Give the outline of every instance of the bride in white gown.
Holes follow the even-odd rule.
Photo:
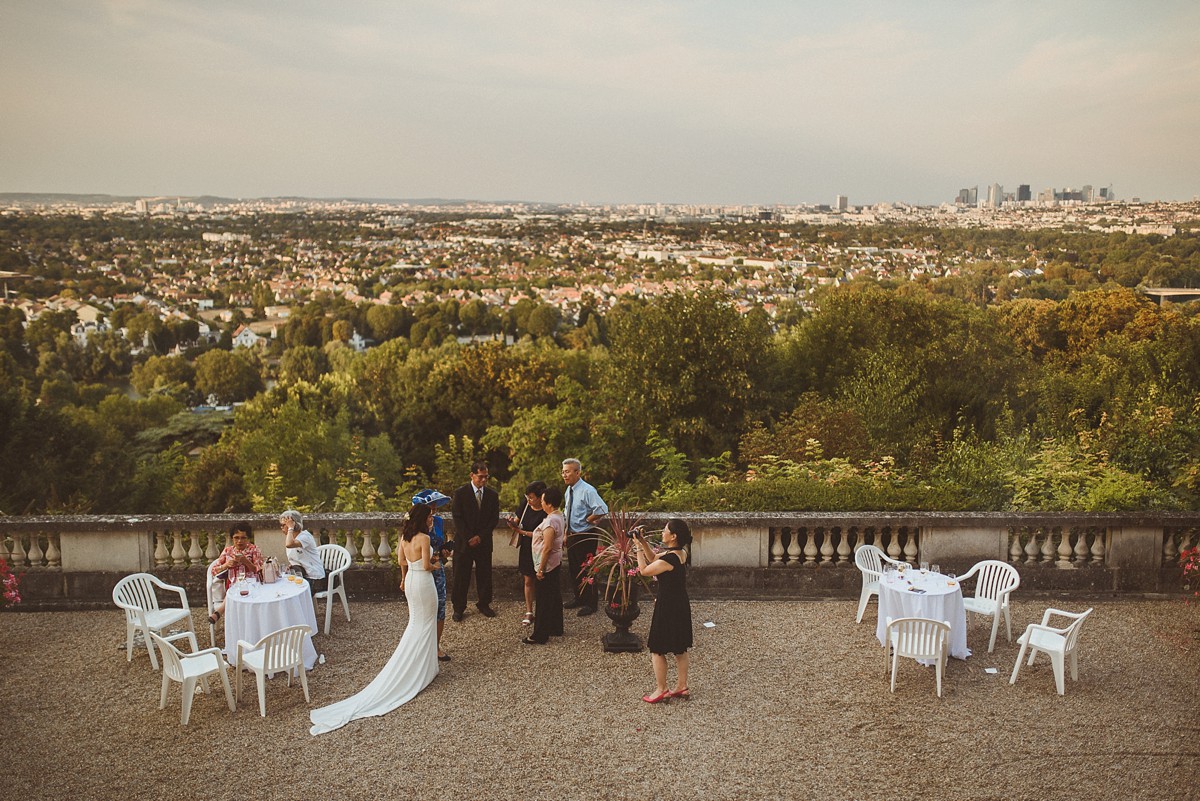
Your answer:
[[[430,683],[438,673],[436,619],[438,601],[432,574],[430,539],[427,533],[432,519],[432,509],[425,505],[414,505],[405,524],[398,554],[407,570],[400,585],[408,600],[409,622],[395,651],[379,674],[362,691],[347,699],[310,712],[311,736],[335,730],[358,718],[383,715],[408,702]]]

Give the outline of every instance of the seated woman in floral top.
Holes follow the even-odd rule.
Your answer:
[[[241,578],[260,578],[265,561],[259,549],[250,540],[252,532],[248,523],[238,523],[231,527],[230,532],[231,543],[226,546],[212,567],[212,576],[216,577],[224,573],[225,585],[226,589]],[[225,609],[225,601],[223,600],[214,606],[214,611],[209,617],[210,623],[216,623]]]

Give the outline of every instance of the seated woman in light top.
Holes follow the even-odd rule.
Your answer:
[[[300,512],[293,510],[287,510],[281,514],[279,522],[285,536],[285,547],[289,564],[299,569],[310,584],[311,589],[315,592],[324,589],[325,570],[317,546],[315,537],[303,527],[303,518]]]

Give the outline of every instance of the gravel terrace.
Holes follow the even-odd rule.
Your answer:
[[[511,600],[498,603],[499,618],[488,620],[471,608],[463,624],[448,622],[444,644],[454,659],[416,700],[384,717],[357,721],[334,733],[310,738],[303,692],[280,677],[269,683],[266,719],[259,715],[250,673],[236,714],[229,713],[220,694],[196,697],[189,726],[181,728],[179,685],[172,685],[166,710],[157,710],[159,680],[142,649],[125,662],[119,611],[0,614],[0,702],[6,710],[4,797],[16,799],[248,799],[257,797],[359,799],[778,799],[1200,799],[1200,729],[1196,711],[1200,661],[1197,609],[1171,600],[1100,600],[1082,635],[1080,678],[1057,697],[1048,658],[1042,657],[1011,686],[1007,683],[1018,648],[1000,634],[995,654],[987,655],[984,619],[971,620],[968,640],[976,655],[964,662],[950,659],[942,699],[935,696],[933,670],[902,659],[895,695],[889,693],[882,652],[874,637],[875,607],[855,626],[855,601],[692,601],[697,644],[692,653],[691,701],[650,706],[639,699],[653,688],[648,654],[603,654],[598,637],[610,627],[604,615],[567,619],[567,636],[544,647],[522,645],[519,606]],[[402,601],[352,601],[352,623],[335,616],[332,634],[314,639],[327,661],[308,674],[314,707],[339,700],[362,688],[390,656],[408,617]],[[1026,596],[1015,601],[1014,636],[1052,604],[1079,611],[1089,604]],[[652,609],[646,603],[634,629],[644,635]],[[195,613],[201,647],[207,646],[207,623]]]

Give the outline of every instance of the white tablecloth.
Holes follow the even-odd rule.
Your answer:
[[[304,668],[312,669],[317,660],[317,653],[312,641],[312,634],[318,631],[312,598],[307,581],[293,582],[281,578],[272,584],[251,583],[250,595],[241,596],[237,583],[231,586],[226,593],[225,626],[225,655],[230,664],[236,664],[238,639],[254,644],[263,637],[275,631],[291,626],[304,624],[309,626],[311,633],[305,636],[303,643]]]
[[[880,583],[877,630],[877,637],[882,646],[886,641],[887,618],[919,617],[950,623],[949,646],[949,655],[958,659],[965,659],[972,655],[967,646],[965,609],[960,585],[941,574],[930,572],[923,575],[916,569],[908,569],[904,579],[889,580],[889,574],[885,573]],[[922,589],[924,593],[914,592],[913,589]]]

